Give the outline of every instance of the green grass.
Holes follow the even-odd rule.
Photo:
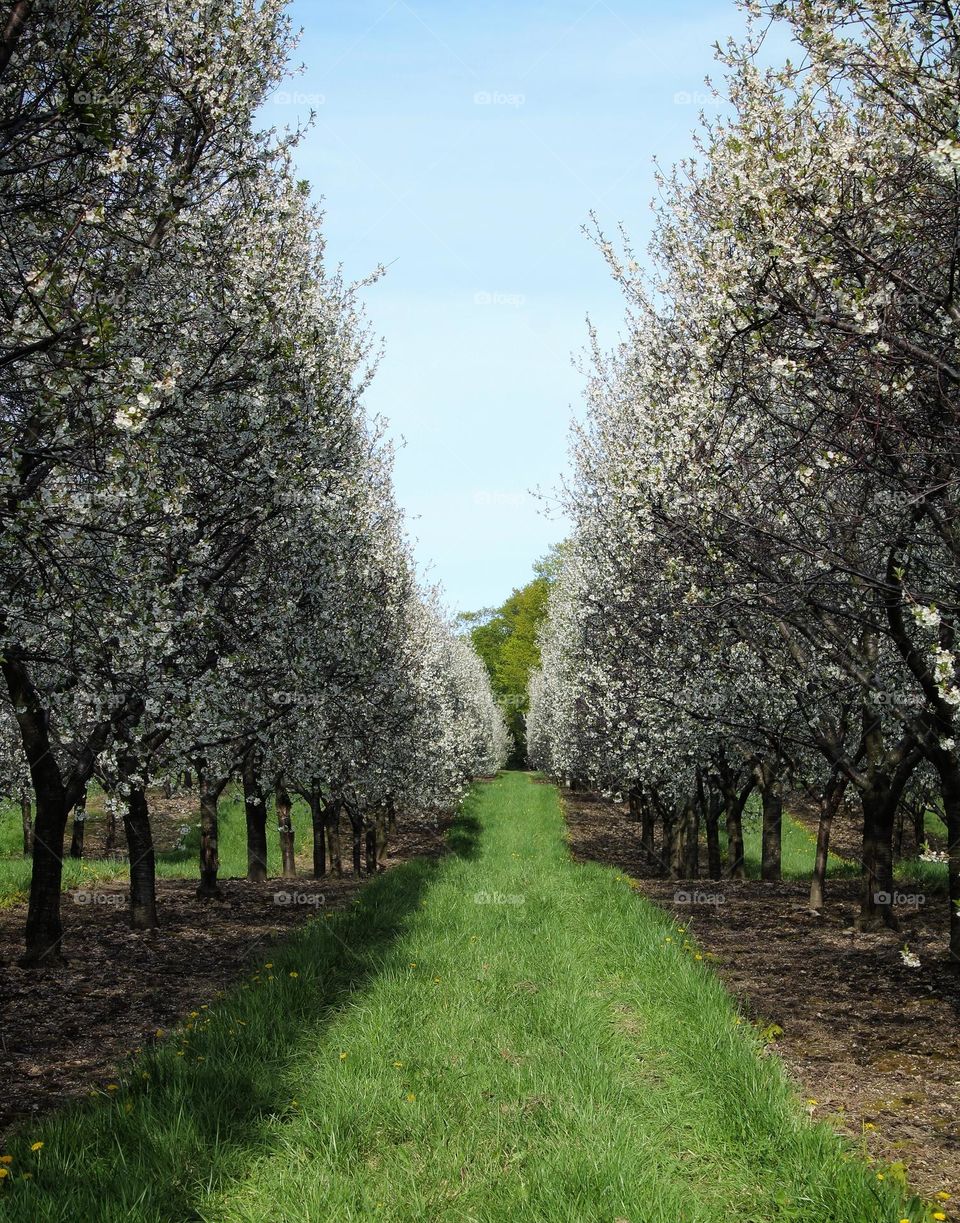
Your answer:
[[[781,870],[783,879],[809,881],[814,867],[816,849],[816,837],[798,820],[784,810],[781,827]],[[759,796],[753,794],[748,800],[742,819],[744,843],[744,860],[747,878],[760,880],[762,856],[762,814]],[[828,856],[827,874],[830,879],[859,877],[860,867],[858,862],[842,857],[831,852]],[[721,839],[723,850],[726,855],[726,829],[721,825]]]
[[[455,852],[439,862],[409,862],[372,881],[348,911],[312,921],[247,982],[133,1063],[116,1090],[32,1126],[9,1144],[11,1178],[0,1193],[0,1218],[12,1220],[263,1221],[437,1220],[670,1223],[873,1223],[925,1217],[921,1205],[900,1203],[890,1177],[881,1183],[832,1131],[809,1121],[775,1058],[761,1056],[761,1043],[683,931],[611,869],[569,860],[556,790],[508,773],[472,794],[450,838]]]
[[[19,808],[8,802],[0,805],[0,908],[26,901],[29,893],[31,862],[22,856],[22,828]],[[247,869],[246,831],[243,795],[236,787],[226,792],[219,806],[219,840],[220,874],[222,878],[244,877]],[[199,813],[195,813],[182,849],[162,849],[157,856],[157,876],[165,878],[195,878],[198,873],[199,843]],[[67,857],[64,861],[63,887],[69,890],[113,879],[127,879],[127,865],[124,860],[112,861],[89,857],[79,861]],[[298,857],[305,853],[312,861],[312,833],[309,807],[298,799],[294,804],[292,815]],[[270,811],[267,822],[268,846],[268,872],[278,876],[282,867],[275,818]],[[119,843],[123,846],[123,830],[119,828]],[[90,819],[91,826],[102,816]],[[69,848],[70,825],[66,841]]]
[[[816,835],[785,810],[782,819],[781,872],[785,880],[809,882],[814,867],[816,848]],[[947,868],[945,864],[925,862],[914,859],[902,859],[896,863],[895,880],[898,887],[930,894],[945,893],[947,889]],[[758,796],[752,795],[743,814],[744,857],[748,879],[761,879],[762,815]],[[860,860],[831,853],[828,857],[827,879],[859,879],[861,872]],[[927,830],[942,837],[946,837],[946,830],[941,820],[932,812],[927,815]],[[726,830],[721,826],[721,843],[726,856]]]

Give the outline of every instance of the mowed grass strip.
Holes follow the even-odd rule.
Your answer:
[[[114,1092],[50,1119],[7,1148],[14,1158],[0,1196],[0,1217],[13,1219],[269,1221],[273,1220],[523,1220],[652,1223],[883,1223],[926,1218],[920,1203],[906,1204],[827,1128],[812,1125],[775,1059],[761,1056],[760,1042],[684,932],[612,870],[570,862],[556,790],[521,774],[507,774],[471,795],[453,835],[455,853],[437,863],[410,862],[372,883],[349,912],[311,923],[241,989],[188,1020],[189,1027],[142,1057]]]

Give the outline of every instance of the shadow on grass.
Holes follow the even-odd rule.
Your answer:
[[[276,1122],[291,1114],[297,1071],[315,1059],[324,1032],[351,999],[389,965],[396,940],[405,932],[423,897],[449,858],[408,862],[369,882],[349,910],[315,920],[270,953],[265,967],[240,986],[133,1062],[113,1093],[62,1110],[9,1141],[10,1174],[0,1189],[0,1220],[66,1219],[162,1221],[201,1220],[200,1196],[244,1174],[249,1163],[276,1141]],[[447,837],[454,857],[471,858],[478,852],[480,828],[470,797]],[[35,1141],[43,1142],[42,1152],[30,1151]]]

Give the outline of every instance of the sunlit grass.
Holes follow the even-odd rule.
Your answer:
[[[10,1175],[0,1190],[0,1217],[12,1220],[206,1220],[218,1223],[332,1220],[628,1220],[647,1223],[879,1223],[924,1217],[919,1205],[901,1203],[894,1175],[881,1180],[830,1129],[812,1124],[775,1058],[761,1056],[761,1038],[741,1016],[685,931],[612,869],[570,861],[556,791],[509,773],[472,796],[452,837],[456,852],[438,863],[408,863],[371,882],[350,911],[313,921],[226,997],[198,1011],[90,1101],[25,1130],[8,1146]]]

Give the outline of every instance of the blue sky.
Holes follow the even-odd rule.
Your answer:
[[[384,341],[385,355],[368,399],[370,410],[388,417],[392,436],[404,440],[396,461],[396,485],[422,572],[442,584],[454,611],[495,605],[529,578],[533,562],[566,533],[564,521],[548,511],[566,464],[569,422],[579,409],[583,378],[572,362],[586,342],[588,315],[606,347],[615,343],[622,313],[619,295],[596,249],[580,231],[593,209],[608,232],[623,220],[641,251],[649,233],[654,157],[669,164],[688,152],[706,75],[715,72],[711,44],[740,28],[741,19],[732,2],[662,4],[621,0],[556,0],[551,4],[466,0],[293,0],[290,16],[304,31],[298,54],[305,70],[283,86],[265,110],[267,122],[292,125],[315,109],[317,120],[298,150],[298,167],[324,201],[329,259],[357,279],[381,263],[390,265],[386,278],[364,293],[370,323]]]

